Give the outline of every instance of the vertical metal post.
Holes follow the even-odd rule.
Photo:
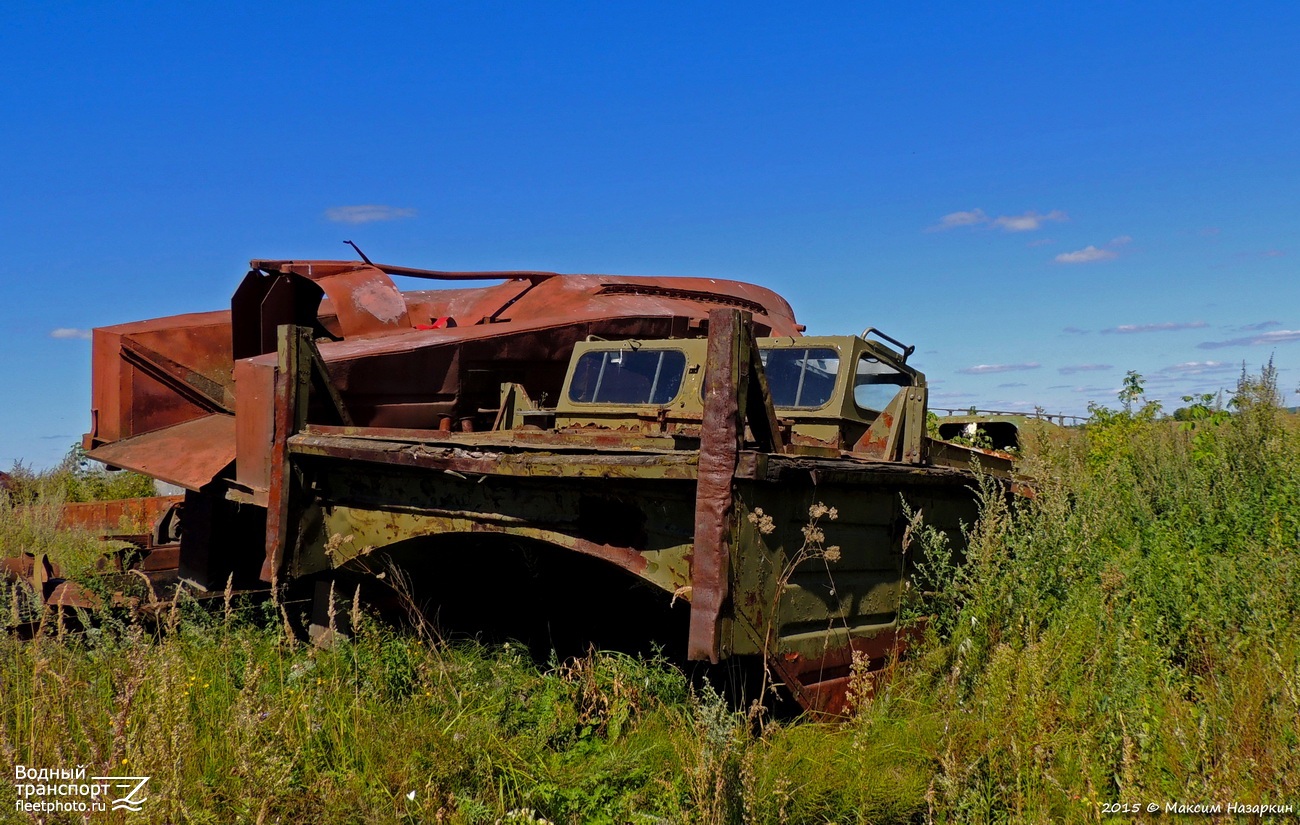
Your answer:
[[[290,505],[293,489],[292,469],[287,440],[305,426],[312,372],[310,329],[283,324],[277,330],[277,367],[274,386],[273,409],[274,430],[271,448],[271,463],[268,496],[265,558],[260,577],[264,581],[275,583],[282,571],[287,551],[293,539]]]
[[[722,652],[721,628],[725,606],[729,598],[731,540],[734,526],[733,480],[744,431],[743,404],[746,397],[751,338],[746,333],[750,319],[734,308],[710,311],[706,362],[707,388],[705,395],[697,476],[696,517],[691,575],[691,611],[688,644],[688,659],[718,662]]]

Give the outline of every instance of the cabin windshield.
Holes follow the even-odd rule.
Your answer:
[[[631,405],[666,405],[673,401],[680,389],[685,371],[686,358],[683,352],[678,350],[630,349],[590,351],[581,355],[574,369],[574,374],[569,391],[569,399],[576,403],[624,404]]]
[[[774,406],[782,408],[814,409],[825,405],[832,397],[839,368],[839,357],[837,352],[830,348],[782,348],[760,350],[760,356],[767,378]]]
[[[855,370],[853,393],[854,402],[859,408],[878,412],[884,409],[896,395],[900,387],[909,386],[913,383],[911,376],[897,370],[869,355],[862,355]]]

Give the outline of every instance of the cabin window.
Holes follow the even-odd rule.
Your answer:
[[[833,396],[839,365],[839,355],[834,349],[824,348],[792,349],[761,349],[760,355],[775,407],[812,409],[824,406]]]
[[[678,350],[621,349],[604,351],[589,351],[580,356],[576,365],[569,392],[570,400],[577,403],[644,405],[667,405],[676,397],[680,389],[685,371],[685,354]]]
[[[885,408],[896,395],[900,387],[909,386],[913,383],[911,376],[907,375],[868,355],[863,355],[859,360],[855,373],[853,395],[855,404],[860,408],[879,412]]]

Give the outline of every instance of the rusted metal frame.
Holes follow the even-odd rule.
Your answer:
[[[741,334],[745,340],[742,345],[748,349],[748,357],[741,361],[742,369],[747,369],[747,375],[741,379],[746,389],[745,401],[742,415],[748,420],[750,429],[756,440],[759,449],[766,452],[779,453],[785,449],[778,419],[758,347],[753,335],[752,323],[743,323]]]
[[[354,421],[349,413],[337,388],[332,381],[324,360],[309,333],[303,336],[301,346],[305,347],[310,363],[311,372],[314,382],[311,388],[324,392],[328,398],[335,413],[343,426],[354,426]]]
[[[234,401],[229,389],[221,384],[130,338],[122,337],[121,348],[123,360],[154,378],[205,411],[232,413],[234,409]]]
[[[59,527],[87,530],[106,538],[145,533],[152,529],[161,517],[183,500],[183,496],[155,496],[151,497],[89,502],[68,502],[61,507],[59,518]]]
[[[926,459],[926,426],[928,389],[924,386],[916,386],[907,389],[903,420],[903,432],[900,445],[901,459],[904,463],[915,465],[923,463]]]
[[[634,454],[570,456],[541,453],[495,454],[473,457],[455,454],[468,452],[462,448],[430,449],[421,444],[403,444],[307,434],[291,437],[288,446],[289,454],[481,475],[558,478],[603,478],[614,477],[693,480],[696,476],[696,460],[692,454]]]
[[[294,475],[288,440],[305,425],[312,374],[310,350],[304,344],[310,342],[311,331],[304,327],[282,325],[277,330],[277,368],[274,382],[273,409],[274,432],[272,442],[267,511],[265,558],[260,577],[264,581],[274,583],[278,580],[291,544],[295,537],[292,525],[291,504],[295,492]]]
[[[513,279],[539,281],[557,277],[559,273],[540,271],[438,271],[358,261],[305,261],[255,259],[249,262],[252,269],[270,272],[292,272],[310,277],[316,276],[315,269],[330,270],[340,270],[351,268],[373,267],[387,274],[434,280],[474,280]]]
[[[645,423],[681,423],[698,425],[703,418],[699,413],[666,407],[642,409],[629,408],[619,410],[615,409],[571,410],[563,414],[564,418],[593,419],[605,419],[625,421],[632,420]]]
[[[711,310],[705,369],[709,379],[705,395],[698,467],[693,555],[691,566],[691,609],[687,653],[690,660],[707,660],[717,664],[724,652],[721,630],[730,595],[730,549],[735,528],[734,479],[744,431],[743,404],[747,397],[748,367],[752,337],[745,335],[745,328],[752,323],[752,316],[735,309]]]
[[[547,451],[586,454],[606,454],[622,450],[634,455],[653,453],[671,453],[680,449],[676,446],[679,436],[602,430],[596,431],[568,430],[558,432],[536,431],[485,431],[470,433],[452,433],[443,431],[401,428],[348,427],[310,423],[304,428],[303,436],[337,437],[384,443],[400,443],[406,446],[422,445],[432,447],[473,451],[491,450],[509,454],[528,452],[543,448]],[[689,450],[694,451],[694,439],[690,439]]]
[[[798,481],[809,478],[814,485],[835,483],[854,485],[907,484],[923,486],[957,486],[968,485],[973,479],[972,473],[962,469],[927,467],[917,467],[896,462],[875,462],[847,468],[836,467],[826,464],[817,464],[804,461],[784,461],[769,458],[766,481]]]

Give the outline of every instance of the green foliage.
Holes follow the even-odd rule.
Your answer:
[[[73,445],[60,464],[51,470],[37,473],[19,462],[9,472],[11,477],[9,497],[20,503],[30,503],[39,499],[72,502],[111,500],[155,495],[154,479],[130,470],[112,471],[88,458],[80,445]]]
[[[0,636],[0,755],[11,764],[138,771],[154,776],[140,822],[617,822],[796,823],[855,822],[1098,822],[1107,803],[1295,803],[1300,789],[1300,430],[1277,409],[1276,372],[1257,376],[1244,376],[1226,407],[1200,397],[1201,409],[1173,422],[1143,400],[1137,375],[1119,411],[1097,407],[1085,428],[1052,430],[1026,448],[1023,468],[1035,495],[1013,497],[987,477],[979,485],[983,517],[969,528],[964,553],[910,509],[904,549],[916,570],[902,616],[926,638],[874,693],[855,682],[855,715],[847,722],[777,721],[731,708],[710,688],[696,688],[671,664],[600,652],[540,667],[515,646],[446,645],[386,630],[361,617],[356,638],[325,650],[301,646],[283,636],[278,604],[214,617],[181,602],[162,608],[169,630],[159,636],[110,611],[88,633],[23,642]],[[0,503],[0,538],[20,513]],[[54,541],[52,533],[28,525],[30,541]],[[12,809],[11,786],[0,786],[0,809]]]
[[[972,448],[984,450],[993,450],[993,443],[991,438],[985,429],[976,425],[969,434],[965,432],[948,439],[951,443]]]
[[[1300,437],[1277,410],[1276,374],[1267,367],[1260,377],[1243,376],[1226,415],[1203,401],[1189,428],[1170,424],[1142,397],[1140,376],[1130,373],[1119,412],[1096,407],[1088,426],[1044,442],[1025,469],[1036,485],[1035,497],[1010,499],[984,486],[982,519],[971,527],[964,566],[956,566],[945,546],[927,550],[919,570],[923,586],[936,589],[930,643],[906,681],[910,689],[933,691],[917,701],[943,710],[952,720],[950,732],[936,743],[938,808],[949,821],[1093,821],[1107,802],[1179,800],[1295,800],[1300,789],[1300,612]]]

